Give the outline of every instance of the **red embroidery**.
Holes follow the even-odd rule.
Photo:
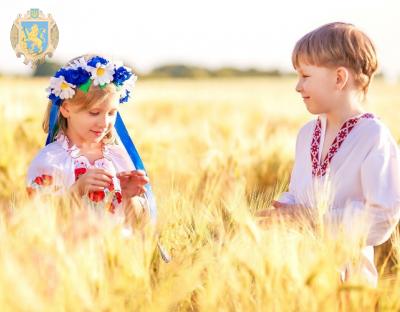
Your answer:
[[[87,169],[84,167],[79,167],[81,168],[76,168],[74,172],[75,174],[75,181],[77,181],[80,176],[86,173]]]
[[[105,196],[105,192],[103,191],[91,191],[93,192],[89,192],[88,195],[89,199],[93,201],[94,202],[99,202],[103,200]]]
[[[35,183],[39,185],[43,185],[43,180],[41,176],[39,176],[35,178],[34,181]]]
[[[97,203],[103,201],[105,197],[105,192],[103,191],[92,191],[88,193],[88,198],[92,201]],[[75,181],[77,181],[79,177],[87,172],[87,168],[83,167],[79,167],[74,170],[75,176]],[[122,201],[122,196],[120,192],[116,191],[114,195],[114,200],[115,198],[117,202],[119,205]],[[112,213],[116,212],[115,211],[115,204],[111,203],[112,204],[105,208]],[[108,188],[109,191],[112,192],[116,189],[113,182],[111,182]]]
[[[27,187],[26,190],[29,197],[31,197],[35,194],[36,190],[35,189],[31,187]]]
[[[318,158],[320,145],[321,135],[322,130],[320,118],[317,119],[313,134],[310,151],[311,155],[312,169],[312,175],[318,177],[324,176],[330,163],[332,159],[339,149],[345,139],[361,118],[374,118],[373,114],[367,113],[364,115],[347,120],[342,126],[329,149],[329,150],[322,163],[320,165]]]
[[[34,181],[35,183],[41,186],[50,186],[52,184],[53,180],[52,176],[43,174],[44,175],[38,176],[34,179]]]
[[[110,192],[114,191],[115,187],[114,189],[114,184],[115,183],[111,182],[108,188]]]
[[[119,192],[115,192],[115,196],[117,200],[118,203],[121,203],[122,201],[122,194]]]

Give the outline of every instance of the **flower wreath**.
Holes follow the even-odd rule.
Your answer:
[[[113,63],[99,56],[95,56],[87,61],[82,57],[76,60],[64,67],[58,70],[54,76],[50,80],[50,86],[45,90],[50,93],[48,97],[55,105],[61,105],[62,101],[73,97],[77,88],[86,93],[88,92],[91,85],[98,86],[104,89],[108,83],[114,83],[118,90],[123,90],[118,103],[123,103],[128,101],[132,89],[137,79],[136,75],[132,73],[130,69],[118,63]]]

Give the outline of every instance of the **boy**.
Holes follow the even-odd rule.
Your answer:
[[[357,273],[366,282],[376,288],[378,274],[374,264],[374,246],[381,244],[389,238],[400,218],[400,157],[398,148],[387,127],[370,113],[365,113],[362,103],[365,99],[372,78],[377,68],[377,59],[373,43],[364,33],[351,24],[337,22],[321,26],[302,37],[297,43],[293,51],[292,58],[293,65],[300,76],[295,90],[300,93],[309,112],[318,116],[317,120],[307,123],[300,131],[297,138],[295,161],[288,192],[282,194],[279,200],[273,203],[274,209],[265,210],[258,213],[260,217],[269,218],[275,215],[288,216],[311,215],[320,204],[321,190],[329,202],[327,210],[323,213],[324,223],[334,229],[341,229],[350,241],[355,242],[359,240],[361,231],[365,242],[358,263],[346,265],[341,274],[343,280]]]

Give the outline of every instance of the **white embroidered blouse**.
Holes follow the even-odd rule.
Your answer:
[[[325,135],[326,123],[326,118],[323,114],[317,119],[306,124],[300,131],[297,138],[295,161],[290,180],[289,191],[282,194],[279,201],[290,204],[300,204],[306,207],[316,208],[322,201],[329,202],[329,208],[324,215],[324,222],[328,227],[337,229],[340,225],[350,239],[356,239],[362,230],[366,236],[366,245],[362,252],[361,258],[357,270],[369,283],[375,286],[377,282],[377,271],[374,264],[374,253],[373,246],[379,245],[388,240],[400,218],[400,155],[398,147],[388,128],[380,121],[369,113],[349,119],[345,122],[331,146],[325,159],[321,161],[321,152]]]
[[[105,144],[103,148],[103,158],[97,160],[92,163],[83,155],[81,155],[79,148],[75,145],[71,145],[67,137],[61,133],[57,137],[56,141],[46,146],[38,153],[29,166],[27,177],[27,190],[29,194],[39,191],[44,193],[61,195],[66,193],[79,177],[80,175],[85,173],[88,168],[102,168],[113,174],[112,184],[103,191],[97,191],[91,192],[83,197],[84,203],[91,208],[102,214],[107,211],[121,217],[123,216],[121,187],[119,180],[116,176],[118,172],[134,170],[135,168],[126,151],[122,146],[115,144]]]

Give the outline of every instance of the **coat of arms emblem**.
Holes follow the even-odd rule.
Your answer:
[[[51,57],[58,44],[59,34],[57,26],[54,20],[49,13],[47,17],[38,9],[30,9],[25,16],[18,15],[17,19],[15,20],[10,33],[10,38],[12,46],[16,53],[17,57],[23,56],[25,57],[24,64],[31,63],[31,67],[35,67],[39,64],[44,62],[46,57],[47,56]]]

